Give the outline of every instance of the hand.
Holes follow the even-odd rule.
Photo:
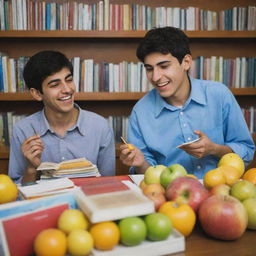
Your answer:
[[[23,154],[28,161],[29,161],[29,165],[31,165],[36,168],[40,165],[41,161],[41,155],[43,151],[44,148],[43,141],[41,140],[39,135],[34,135],[28,138],[23,142],[21,147]]]
[[[198,130],[197,130],[193,132],[201,138],[197,141],[193,143],[182,146],[180,148],[189,154],[197,158],[201,158],[206,156],[212,154],[214,155],[216,144],[211,141],[204,133]]]
[[[131,149],[128,144],[122,144],[120,147],[120,159],[125,165],[130,166],[141,167],[145,162],[144,156],[142,152],[136,147],[133,144]]]

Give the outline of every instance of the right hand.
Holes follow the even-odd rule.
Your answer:
[[[132,144],[133,149],[129,149],[128,145],[126,144],[122,144],[120,147],[120,159],[123,163],[124,164],[128,166],[141,167],[145,162],[144,156],[142,152],[136,147],[133,145]]]
[[[29,162],[29,164],[36,168],[41,164],[41,156],[44,149],[43,141],[41,140],[39,135],[33,135],[25,140],[22,144],[21,148],[22,152],[25,157]]]

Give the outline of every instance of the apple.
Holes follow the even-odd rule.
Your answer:
[[[119,226],[120,234],[120,239],[123,244],[129,246],[134,246],[139,244],[144,240],[145,240],[147,234],[147,230],[145,222],[140,218],[138,217],[128,217],[121,220],[120,221],[118,225]]]
[[[185,203],[190,205],[195,212],[197,211],[200,205],[205,199],[209,197],[209,192],[200,182],[200,181],[190,177],[179,177],[170,183],[166,189],[166,196],[167,200],[179,202],[177,203]]]
[[[235,197],[241,201],[242,201],[254,196],[256,193],[256,188],[253,183],[250,182],[246,180],[240,180],[231,187],[231,196]]]
[[[172,231],[172,224],[170,219],[165,215],[161,213],[153,213],[148,215],[144,218],[147,229],[147,237],[149,240],[156,241],[165,240],[169,235]]]
[[[242,203],[237,199],[231,196],[214,195],[211,196],[202,203],[199,209],[198,216],[203,229],[207,234],[215,238],[223,240],[234,240],[242,236],[246,229],[248,221],[248,216],[246,211]]]
[[[167,167],[163,165],[155,165],[157,166],[152,166],[148,167],[146,171],[145,170],[144,179],[145,183],[148,184],[160,183],[160,176],[163,171],[168,168]]]
[[[146,195],[147,197],[148,198],[154,202],[155,211],[159,211],[158,210],[161,206],[162,204],[166,202],[166,199],[164,194],[150,193],[152,194],[148,194]]]
[[[249,229],[256,230],[256,199],[254,196],[253,198],[249,198],[243,201],[243,204],[247,212],[248,216],[248,223],[247,228]]]
[[[225,184],[220,184],[218,185],[217,185],[211,188],[210,193],[212,195],[230,195],[230,191],[231,187]]]
[[[161,173],[160,180],[161,185],[165,188],[167,187],[169,183],[170,183],[175,179],[178,177],[184,176],[187,175],[187,171],[186,170],[182,165],[178,164],[173,164],[167,168]]]

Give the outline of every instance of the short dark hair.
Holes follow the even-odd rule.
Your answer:
[[[186,54],[191,54],[189,46],[189,40],[185,33],[181,30],[177,28],[173,27],[164,27],[162,28],[154,28],[147,32],[145,36],[139,45],[137,49],[136,55],[140,61],[144,62],[145,57],[149,54],[154,52],[158,52],[164,54],[170,54],[178,59],[179,63],[181,63],[183,59]]]
[[[62,53],[57,51],[41,51],[30,57],[24,68],[23,75],[26,85],[30,90],[30,88],[34,88],[38,90],[42,93],[42,84],[45,79],[49,76],[59,71],[64,68],[68,68],[73,75],[73,66],[69,59]]]

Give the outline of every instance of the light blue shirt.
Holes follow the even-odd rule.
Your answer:
[[[77,105],[75,105],[79,110],[79,115],[76,125],[68,130],[65,136],[62,137],[56,134],[50,127],[43,110],[35,113],[16,123],[13,129],[13,134],[11,142],[9,166],[9,174],[14,181],[19,183],[27,166],[27,162],[21,151],[21,145],[25,139],[35,134],[39,134],[44,144],[44,150],[41,158],[42,162],[59,162],[76,158],[84,157],[97,166],[102,176],[111,176],[115,175],[115,146],[113,132],[104,118],[92,112],[80,109]]]
[[[199,159],[192,156],[180,149],[176,148],[179,144],[187,142],[196,138],[193,130],[200,130],[204,133],[215,143],[228,146],[236,153],[248,164],[253,158],[255,146],[247,126],[240,108],[234,97],[227,87],[221,83],[210,81],[194,79],[191,78],[191,92],[190,96],[182,108],[176,107],[169,104],[153,89],[140,100],[136,104],[133,109],[129,120],[128,133],[128,140],[143,152],[147,162],[152,165],[162,164],[168,166],[178,163],[184,166],[188,172],[202,178],[207,171],[216,168],[219,158],[211,155]]]

